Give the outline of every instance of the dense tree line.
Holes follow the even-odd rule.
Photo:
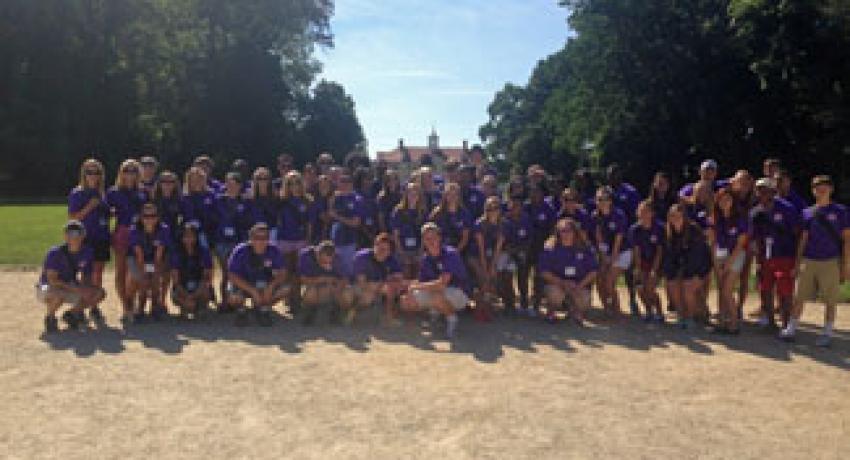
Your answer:
[[[355,114],[353,101],[336,82],[314,82],[320,67],[313,55],[315,48],[333,45],[329,22],[334,9],[332,0],[4,0],[0,5],[0,191],[4,196],[65,193],[74,174],[68,175],[85,156],[101,157],[112,172],[121,158],[144,154],[157,155],[165,165],[180,170],[198,153],[208,153],[222,165],[239,156],[254,164],[273,164],[274,155],[289,150],[300,164],[323,149],[341,159],[363,142],[363,134]]]
[[[571,35],[563,49],[540,62],[525,87],[508,84],[495,97],[489,108],[489,120],[479,131],[494,156],[504,155],[510,164],[525,166],[536,162],[552,168],[569,168],[580,164],[618,162],[627,166],[634,181],[645,184],[655,170],[666,170],[679,177],[703,157],[714,157],[727,169],[745,167],[760,173],[760,161],[766,156],[780,157],[800,178],[821,170],[843,177],[850,176],[847,160],[850,150],[850,4],[844,0],[695,0],[684,2],[669,0],[562,0],[568,10]]]

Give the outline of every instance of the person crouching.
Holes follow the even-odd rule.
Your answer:
[[[388,325],[395,326],[400,325],[396,315],[396,306],[403,284],[401,265],[393,255],[392,240],[388,233],[381,233],[375,237],[373,247],[360,250],[356,253],[353,264],[354,302],[346,314],[345,321],[350,324],[359,310],[367,309],[374,305],[379,306],[382,302],[385,309],[385,320]]]
[[[323,241],[317,245],[305,248],[300,252],[298,269],[303,288],[302,299],[303,314],[302,321],[304,325],[313,325],[319,309],[326,308],[329,313],[329,322],[338,323],[340,310],[349,310],[353,301],[351,289],[336,251],[334,243],[330,241]]]
[[[64,244],[52,247],[47,253],[40,278],[36,286],[36,298],[47,307],[44,320],[45,333],[58,332],[58,321],[55,315],[63,304],[69,304],[73,307],[61,316],[70,329],[84,328],[87,323],[84,310],[96,308],[105,299],[106,294],[103,288],[92,285],[92,270],[94,258],[93,250],[83,244],[85,233],[84,225],[80,221],[71,220],[64,227]]]
[[[278,248],[269,242],[270,230],[266,223],[257,223],[250,229],[248,241],[237,245],[233,250],[227,262],[228,279],[227,294],[227,303],[237,311],[235,322],[236,326],[246,326],[249,322],[246,301],[250,298],[259,325],[267,327],[273,325],[273,306],[288,295],[289,287],[285,283],[287,275],[285,270],[283,257]]]

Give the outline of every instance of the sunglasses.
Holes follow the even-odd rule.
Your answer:
[[[142,217],[143,218],[147,219],[148,218],[156,218],[159,216],[156,214],[143,214]]]
[[[597,200],[595,201],[600,202],[609,202],[613,200],[609,197],[599,197],[595,199]]]
[[[138,172],[138,170],[134,168],[130,168],[122,170],[123,173],[128,174],[137,174]]]
[[[563,234],[567,234],[574,233],[573,229],[568,227],[557,230],[559,231],[558,232],[558,233]]]
[[[259,181],[267,181],[271,179],[268,177],[255,177],[254,180]]]
[[[94,176],[98,176],[102,175],[101,171],[97,170],[86,170],[85,173],[85,175]]]
[[[488,212],[495,211],[499,211],[499,207],[489,207],[485,209]]]

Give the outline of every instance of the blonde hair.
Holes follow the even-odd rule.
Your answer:
[[[191,178],[195,176],[199,176],[203,178],[203,191],[208,191],[207,179],[207,175],[205,171],[202,167],[198,166],[191,166],[187,171],[185,175],[184,186],[184,195],[188,195],[192,193],[191,184]]]
[[[263,195],[270,198],[274,198],[274,192],[271,180],[272,175],[270,169],[262,166],[255,169],[252,175],[250,180],[251,184],[251,198],[254,199],[260,197],[259,192],[259,182],[256,178],[257,174],[264,173],[268,176],[268,180],[266,181],[267,187],[267,195]]]
[[[124,181],[125,173],[123,172],[125,168],[132,167],[136,170],[136,179],[135,184],[133,188],[138,190],[140,181],[140,165],[138,161],[134,159],[127,159],[123,161],[118,169],[114,186],[121,189]]]
[[[545,247],[550,249],[560,245],[560,229],[566,226],[570,227],[573,231],[575,245],[581,249],[588,247],[589,243],[578,222],[571,218],[563,218],[558,220],[553,230],[552,234],[545,243]]]
[[[407,185],[407,188],[403,190],[401,199],[394,209],[399,212],[410,209],[410,201],[408,197],[408,189],[412,186],[418,187],[418,196],[416,204],[416,209],[418,217],[422,220],[424,220],[426,211],[421,185],[415,182],[412,182]]]
[[[81,190],[86,188],[86,180],[85,171],[90,167],[98,168],[100,175],[98,186],[99,193],[102,197],[105,192],[105,169],[102,163],[98,160],[93,158],[89,158],[82,163],[79,172],[79,181],[78,186]]]
[[[430,218],[435,219],[443,213],[449,211],[449,203],[448,201],[449,191],[454,190],[457,192],[457,208],[460,209],[464,208],[463,202],[460,193],[461,189],[459,184],[454,182],[448,182],[445,186],[440,202],[437,207],[435,207],[431,214]]]
[[[302,174],[296,171],[289,171],[283,179],[280,193],[280,197],[282,200],[286,200],[292,197],[298,197],[303,199],[308,202],[312,201],[312,197],[306,192]],[[294,184],[297,180],[301,182],[301,193],[299,197],[293,193]]]

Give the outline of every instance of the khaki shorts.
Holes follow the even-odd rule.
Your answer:
[[[555,294],[563,294],[567,297],[569,297],[569,293],[565,290],[559,287],[552,285],[547,284],[544,288],[544,293],[546,297],[551,297]],[[579,301],[585,304],[589,305],[591,298],[591,288],[584,288],[586,289],[581,289],[577,295]]]
[[[455,310],[463,310],[469,302],[469,298],[463,290],[455,287],[446,287],[443,294]],[[417,290],[413,290],[412,294],[418,306],[422,308],[431,308],[435,305],[436,291]]]
[[[81,301],[81,296],[78,294],[65,289],[52,287],[47,284],[39,284],[35,286],[37,300],[42,303],[46,304],[49,297],[50,298],[60,298],[63,304],[67,304],[78,305]]]
[[[839,259],[833,259],[820,261],[807,259],[803,259],[800,265],[796,286],[796,294],[798,302],[810,302],[815,300],[819,295],[823,302],[828,305],[834,305],[838,302],[840,283],[840,263]]]

